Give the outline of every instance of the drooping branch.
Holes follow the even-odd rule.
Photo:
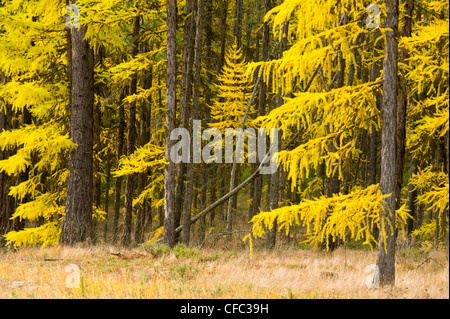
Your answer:
[[[245,187],[254,179],[257,177],[264,164],[270,161],[270,150],[265,156],[256,170],[249,177],[236,187],[216,201],[207,207],[192,218],[191,217],[190,223],[192,224],[226,201]],[[298,131],[285,146],[281,150],[287,149],[292,142],[296,140],[300,133],[300,131]],[[181,232],[184,226],[180,226],[175,229],[175,233]]]

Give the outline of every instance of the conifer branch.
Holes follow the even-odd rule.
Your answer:
[[[254,179],[257,177],[265,162],[269,160],[270,151],[266,153],[266,154],[257,169],[253,172],[254,173],[236,187],[216,201],[207,207],[192,218],[190,222],[192,224],[226,201],[245,187]],[[281,150],[284,150],[288,148],[292,142],[296,140],[300,133],[300,131],[298,131]],[[176,234],[180,232],[183,228],[182,225],[175,229]]]

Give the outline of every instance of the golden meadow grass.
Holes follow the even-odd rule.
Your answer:
[[[193,255],[176,257],[173,252],[156,257],[141,248],[117,253],[117,248],[107,246],[71,248],[58,246],[43,249],[24,248],[14,252],[0,253],[0,298],[7,298],[449,298],[449,274],[448,251],[434,251],[422,258],[410,253],[398,253],[396,270],[397,274],[395,288],[369,289],[365,286],[366,268],[376,260],[376,252],[340,248],[333,253],[295,248],[279,248],[269,251],[255,249],[251,260],[247,249],[229,250],[197,249]],[[69,275],[64,269],[70,264],[79,266],[81,278],[79,288],[68,288],[65,281]]]

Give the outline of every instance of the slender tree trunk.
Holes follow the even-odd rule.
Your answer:
[[[260,211],[261,205],[262,193],[262,189],[264,180],[262,175],[260,175],[255,179],[254,198],[254,202],[253,209],[255,215]],[[269,43],[270,41],[269,26],[267,22],[264,22],[263,25],[262,37],[261,60],[266,61],[269,56]],[[259,85],[258,114],[260,116],[264,116],[266,112],[266,105],[267,101],[266,96],[267,84],[262,80]],[[264,0],[264,14],[267,14],[271,7],[271,0]]]
[[[269,203],[269,209],[272,210],[278,208],[279,196],[280,180],[280,176],[278,168],[275,173],[269,175],[270,184]],[[268,233],[267,242],[267,247],[270,249],[274,248],[276,243],[277,223],[277,219],[275,219],[273,223],[272,228]],[[282,40],[280,46],[280,58],[282,58],[284,52],[287,48],[287,37],[288,29],[289,25],[287,21],[283,25],[282,36]],[[276,103],[276,108],[280,107],[284,104],[284,100],[282,96],[281,88],[279,88]],[[281,139],[282,133],[281,129],[278,133],[278,145],[281,145]]]
[[[111,173],[111,159],[109,153],[106,157],[105,174],[106,174],[105,187],[105,197],[104,210],[106,214],[106,219],[107,219],[104,224],[104,235],[103,239],[106,244],[107,240],[108,230],[109,210],[109,193],[110,189]]]
[[[252,56],[250,52],[251,48],[251,41],[253,29],[252,15],[253,16],[255,12],[252,10],[247,10],[246,12],[246,16],[245,20],[247,24],[247,27],[245,32],[246,36],[246,41],[244,53],[247,61],[251,61],[252,60]]]
[[[208,166],[204,161],[201,165],[200,175],[199,180],[201,180],[201,184],[200,189],[201,187],[200,198],[200,210],[202,210],[206,207],[207,203],[207,198],[208,176]],[[198,243],[200,246],[203,242],[205,238],[206,224],[206,217],[202,216],[201,220],[200,218],[200,223],[198,239]]]
[[[326,197],[331,197],[335,194],[338,194],[340,190],[340,182],[337,169],[336,171],[331,173],[331,175],[327,177],[326,182]],[[339,55],[339,68],[337,78],[336,88],[340,88],[344,87],[346,62],[341,53]],[[338,244],[330,234],[328,237],[328,245],[327,250],[332,251],[337,248]],[[336,140],[330,142],[328,148],[328,153],[334,153],[338,151],[336,145],[340,146],[339,145],[339,139],[334,139]],[[346,12],[343,17],[342,24],[344,25],[348,23],[348,17]],[[328,130],[329,133],[334,133],[334,127],[331,125],[329,125]],[[328,211],[324,221],[324,224],[328,217],[329,212]]]
[[[220,197],[223,197],[226,193],[226,186],[225,181],[227,177],[228,173],[227,167],[226,165],[222,165],[221,172],[222,170],[222,177],[220,181]],[[228,202],[224,202],[224,205],[222,205],[222,212],[221,210],[222,220],[225,221],[226,221],[226,217],[227,207]]]
[[[99,154],[101,150],[101,141],[100,137],[102,124],[101,126],[102,119],[101,104],[102,103],[98,102],[94,105],[93,118],[93,136],[94,150],[93,175],[93,194],[94,206],[100,209],[101,195],[101,175],[100,177],[101,166],[99,158]],[[94,66],[98,63],[102,63],[103,57],[103,51],[101,47],[99,49],[99,53],[95,55],[93,49],[91,48],[91,53],[94,57]],[[101,94],[100,89],[100,84],[94,84],[94,93],[98,96]],[[94,236],[97,222],[93,219],[93,222]],[[96,241],[96,236],[93,239],[94,244]]]
[[[68,92],[69,90],[68,102],[66,108],[66,114],[70,114],[70,108],[72,104],[71,102],[72,98],[72,92],[71,94],[72,86],[72,37],[72,33],[70,28],[66,28],[66,38],[67,66],[67,73],[66,73],[68,81]],[[72,0],[65,0],[66,7],[70,4]]]
[[[124,141],[124,131],[125,127],[124,114],[124,104],[123,99],[125,98],[125,94],[124,90],[122,90],[119,101],[118,120],[117,142],[116,157],[116,170],[120,169],[119,168],[119,161],[123,153]],[[115,185],[114,208],[114,212],[112,230],[112,239],[114,245],[117,239],[118,228],[120,213],[121,202],[122,176],[117,176],[119,177],[115,177]]]
[[[416,204],[417,196],[418,194],[417,189],[413,189],[413,187],[410,183],[408,186],[408,204],[409,214],[413,217],[407,220],[407,238],[410,243],[412,238],[412,233],[414,229],[414,223],[417,218],[417,208]],[[413,175],[417,173],[417,160],[414,155],[411,155],[410,160],[410,169],[409,178],[411,179]]]
[[[220,24],[221,44],[221,48],[219,60],[217,66],[217,73],[221,72],[223,67],[225,63],[226,45],[227,34],[228,30],[227,18],[228,14],[228,8],[229,0],[222,0],[221,4],[220,13]]]
[[[126,175],[125,184],[125,206],[123,230],[121,241],[121,246],[127,247],[131,245],[132,218],[133,206],[132,204],[133,200],[134,182],[135,178],[134,174]],[[129,104],[127,140],[127,157],[131,156],[135,149],[136,135],[136,102],[134,101]],[[140,25],[140,16],[136,16],[133,20],[132,57],[135,57],[139,51],[139,45],[138,41]],[[137,74],[134,74],[131,80],[130,89],[130,95],[136,94],[137,90]]]
[[[396,173],[397,173],[396,180],[395,196],[396,198],[396,209],[400,208],[401,191],[403,180],[404,159],[405,153],[406,131],[406,113],[408,98],[406,83],[400,82],[397,111],[397,135],[396,139],[397,151],[396,156],[397,164]],[[410,37],[412,30],[412,17],[414,5],[413,0],[407,0],[405,4],[405,9],[402,34],[403,37]],[[400,53],[400,62],[408,64],[406,60],[410,57],[405,49],[402,49]]]
[[[407,91],[405,82],[399,90],[397,117],[397,171],[396,197],[397,203],[396,208],[400,208],[400,201],[401,187],[403,180],[403,173],[405,150],[406,128]],[[411,236],[414,226],[414,221],[417,215],[416,208],[417,190],[413,190],[412,185],[408,184],[408,208],[412,217],[407,222],[407,237],[409,242],[411,240]],[[412,16],[414,8],[414,0],[407,0],[405,4],[404,22],[403,25],[402,36],[410,37],[412,32]],[[410,159],[409,178],[411,179],[417,172],[417,161],[416,157],[411,155]],[[407,64],[409,55],[403,48],[400,53],[400,61]],[[414,131],[415,127],[414,118],[412,120],[412,130]]]
[[[195,39],[194,67],[193,86],[191,117],[192,121],[198,120],[199,103],[200,93],[200,80],[201,62],[202,58],[201,54],[202,50],[203,23],[204,7],[204,0],[199,0],[197,18],[197,23]],[[183,222],[182,243],[189,246],[190,236],[190,222],[192,206],[192,200],[194,181],[194,175],[197,165],[193,162],[187,164],[187,183],[184,201]],[[191,147],[195,153],[193,142],[195,132],[194,131],[194,125],[191,125]],[[194,155],[191,160],[194,161]],[[197,138],[202,139],[199,135]]]
[[[212,42],[214,34],[213,33],[213,22],[212,18],[213,10],[213,1],[206,1],[205,8],[205,43],[206,47],[205,66],[207,74],[207,79],[208,83],[213,83],[213,57]],[[207,171],[210,177],[211,185],[210,198],[210,202],[213,203],[216,199],[216,190],[217,186],[216,171],[216,167],[209,168],[207,164]],[[205,106],[204,110],[207,121],[210,122],[210,106],[212,102],[212,93],[210,88],[207,86],[204,88],[205,92]],[[213,226],[215,217],[215,210],[213,210],[210,215],[210,226]]]
[[[31,124],[32,120],[31,115],[30,111],[29,113],[27,106],[23,108],[21,123],[22,122],[23,125]],[[17,218],[16,217],[13,221],[13,230],[15,231],[19,231],[24,229],[25,225],[25,219]],[[17,184],[28,181],[30,168],[28,166],[24,171],[19,173],[18,175]],[[29,201],[29,197],[28,195],[24,197],[20,203],[18,198],[15,199],[15,209],[22,203]]]
[[[164,184],[164,234],[163,241],[172,249],[175,245],[175,165],[170,158],[170,151],[175,142],[170,139],[171,130],[175,129],[176,111],[176,40],[177,18],[177,4],[176,0],[168,0],[167,13],[167,60],[166,105],[165,128],[166,133],[165,154],[166,163],[165,167]]]
[[[151,115],[152,97],[150,96],[148,102],[143,100],[140,104],[140,112],[139,135],[139,145],[143,146],[149,142],[151,137],[150,130]],[[147,220],[148,213],[151,213],[151,206],[144,202],[137,210],[136,214],[134,234],[135,242],[141,244],[144,240],[144,236]],[[153,77],[152,75],[153,69],[151,66],[143,80],[143,89],[147,90],[151,88],[153,84]],[[138,175],[138,193],[140,194],[144,190],[147,177],[147,171]],[[148,47],[148,44],[143,44],[143,51],[147,52],[152,49]]]
[[[367,156],[366,173],[366,187],[371,185],[376,184],[377,169],[378,143],[378,132],[374,129],[373,129],[367,133],[369,133],[369,143]],[[372,55],[374,60],[371,66],[370,77],[370,81],[373,82],[379,77],[381,68],[381,64],[374,61],[378,57],[378,50],[380,50],[382,45],[380,40],[373,48]],[[379,93],[375,93],[376,97],[376,105],[379,110],[381,110],[381,96]],[[378,38],[381,32],[377,29],[373,34],[374,39]]]
[[[9,191],[9,187],[12,186],[12,178],[5,173],[0,171],[0,245],[4,245],[4,237],[2,236],[12,230],[13,222],[10,218],[14,212],[14,198],[8,195]],[[0,110],[0,133],[7,130],[11,129],[11,104],[7,104],[2,108]],[[4,150],[0,148],[0,160],[7,159],[10,155],[12,150]],[[7,78],[4,73],[5,72],[0,72],[0,84],[6,84]]]
[[[396,169],[396,120],[397,98],[397,72],[398,32],[399,6],[398,0],[388,0],[386,4],[387,17],[386,18],[386,28],[391,29],[386,31],[386,42],[383,75],[383,102],[381,112],[382,121],[381,144],[381,174],[380,187],[383,195],[389,195],[385,199],[384,211],[380,217],[380,230],[379,247],[377,261],[377,265],[378,271],[375,276],[375,281],[379,282],[381,286],[395,284],[395,246],[396,242],[395,231],[395,211],[396,205],[395,201]],[[385,236],[381,236],[384,232]]]
[[[185,8],[186,16],[184,31],[182,66],[181,83],[180,102],[180,115],[183,128],[189,129],[189,124],[190,107],[192,95],[193,69],[194,61],[195,32],[196,0],[187,0]],[[186,198],[185,189],[186,185],[185,184],[187,168],[187,164],[182,162],[176,165],[177,176],[176,185],[175,219],[175,228],[179,226],[183,210],[184,200]]]
[[[243,9],[243,0],[235,0],[235,20],[234,31],[234,35],[236,39],[236,43],[238,48],[241,48],[242,44],[242,29]]]
[[[67,197],[65,209],[65,214],[60,237],[60,243],[64,245],[72,245],[86,240],[92,238],[92,215],[93,193],[93,110],[94,97],[93,78],[93,62],[89,52],[89,45],[84,39],[87,28],[83,26],[78,29],[72,29],[72,70],[71,113],[70,130],[72,141],[78,146],[70,150],[69,159],[69,169],[67,193]]]

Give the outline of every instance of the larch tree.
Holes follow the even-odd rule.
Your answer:
[[[307,244],[332,251],[336,243],[356,242],[379,250],[378,279],[383,284],[393,284],[394,243],[406,235],[411,246],[419,240],[438,249],[448,246],[448,82],[448,0],[401,1],[394,20],[394,2],[377,1],[371,6],[364,0],[238,0],[136,1],[90,0],[64,1],[42,0],[7,0],[0,4],[0,231],[9,246],[74,244],[95,235],[93,243],[117,239],[125,245],[152,244],[161,237],[170,248],[181,241],[202,244],[228,226],[227,233],[249,232],[247,221],[251,219],[252,234],[273,246],[274,239],[286,239],[277,233],[284,230],[290,241],[299,229]],[[260,162],[245,166],[229,160],[225,163],[173,164],[168,154],[175,143],[168,136],[176,126],[193,131],[192,120],[202,119],[202,128],[253,128],[278,129],[281,133],[278,172],[262,179]],[[81,12],[81,28],[69,29],[66,22]],[[250,198],[248,210],[243,216],[243,199]],[[253,93],[249,100],[249,84],[253,81]],[[114,200],[114,211],[106,212]],[[91,190],[87,179],[95,181]],[[216,218],[219,206],[222,218]]]
[[[308,235],[306,241],[316,246],[324,243],[328,249],[338,239],[346,241],[349,236],[354,239],[364,239],[364,243],[374,247],[378,242],[371,230],[384,215],[384,198],[377,184],[362,189],[357,185],[346,185],[347,190],[341,192],[340,187],[330,187],[334,178],[338,182],[345,180],[344,173],[358,155],[355,136],[359,136],[362,130],[374,131],[381,127],[381,117],[376,105],[375,95],[382,83],[376,79],[366,82],[346,71],[346,66],[351,67],[357,57],[352,46],[357,37],[368,31],[360,26],[360,12],[364,6],[360,3],[327,1],[319,6],[317,1],[300,1],[292,0],[284,2],[269,12],[265,19],[272,22],[274,34],[281,37],[283,24],[288,20],[292,26],[287,35],[288,41],[292,41],[282,58],[260,63],[249,64],[251,73],[265,63],[264,77],[271,80],[270,87],[276,93],[279,89],[286,102],[265,116],[260,116],[257,120],[263,128],[278,127],[288,139],[297,131],[302,131],[302,142],[296,148],[279,152],[280,167],[284,169],[291,181],[291,191],[299,184],[308,181],[299,204],[286,206],[253,216],[253,235],[261,236],[274,227],[274,220],[280,230],[284,229],[288,233],[291,227],[298,224],[306,226]],[[394,224],[403,225],[408,216],[405,206],[401,206],[395,215]],[[329,185],[326,195],[321,191],[324,179]],[[384,228],[381,234],[385,240],[386,232]],[[305,14],[314,10],[316,15]],[[344,83],[352,84],[356,84],[345,87]],[[319,174],[323,167],[323,177]],[[372,29],[371,34],[377,33]]]
[[[383,202],[384,209],[380,215],[380,232],[385,232],[385,235],[380,235],[377,263],[378,271],[374,280],[379,282],[380,285],[393,285],[395,282],[395,248],[396,238],[395,234],[396,212],[395,192],[396,184],[396,170],[399,169],[396,164],[396,158],[397,150],[396,146],[397,110],[397,74],[398,66],[397,62],[398,48],[398,32],[399,4],[398,0],[388,0],[386,6],[387,13],[386,22],[386,38],[384,63],[383,72],[383,97],[381,109],[381,171],[380,188],[383,195],[387,195]]]
[[[88,42],[84,39],[87,26],[82,26],[78,29],[72,28],[72,68],[70,117],[71,139],[77,146],[70,151],[69,162],[69,170],[66,202],[64,220],[62,227],[60,239],[60,244],[72,245],[86,240],[92,237],[93,187],[93,105],[94,101],[93,72],[93,59]]]

